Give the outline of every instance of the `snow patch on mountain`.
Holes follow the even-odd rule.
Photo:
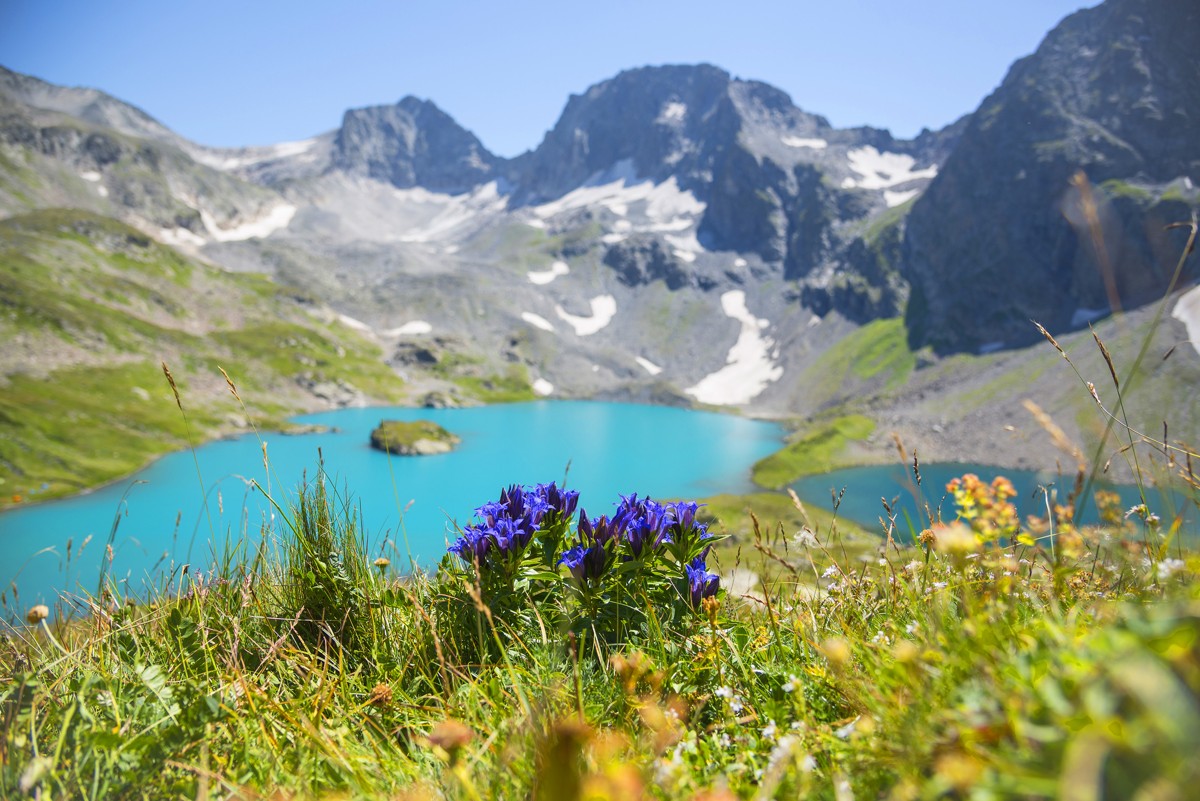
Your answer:
[[[94,171],[84,171],[79,174],[79,177],[88,182],[96,182],[100,181],[102,177],[101,173]]]
[[[531,271],[527,273],[528,280],[534,284],[541,285],[548,284],[558,277],[567,275],[570,272],[568,264],[562,261],[555,261],[547,271]]]
[[[502,212],[507,206],[507,198],[500,191],[498,182],[492,181],[462,195],[452,195],[433,192],[420,187],[394,190],[394,197],[417,207],[425,207],[425,220],[408,228],[396,237],[401,242],[424,243],[443,239],[456,229],[482,215]]]
[[[244,223],[233,228],[221,228],[209,212],[200,209],[201,220],[212,239],[218,242],[242,241],[255,238],[265,238],[277,231],[284,229],[289,225],[297,210],[294,205],[283,203],[274,207],[265,215],[256,220]]]
[[[684,391],[700,402],[713,405],[733,405],[747,403],[763,391],[768,384],[779,379],[783,373],[783,368],[774,364],[770,356],[775,341],[762,335],[761,330],[769,327],[769,321],[757,318],[748,310],[745,301],[745,291],[732,289],[720,296],[724,314],[741,322],[741,330],[737,340],[728,353],[725,367],[706,376],[694,386]]]
[[[196,161],[218,170],[229,171],[240,169],[276,159],[299,156],[308,152],[319,142],[318,137],[304,140],[280,143],[271,146],[244,148],[231,151],[198,147],[189,148],[189,153]]]
[[[433,329],[432,325],[428,322],[423,320],[414,320],[405,323],[398,327],[387,330],[383,332],[385,336],[394,337],[416,335],[423,335],[431,333]]]
[[[885,203],[888,208],[899,206],[918,195],[921,190],[913,189],[911,190],[899,191],[885,190],[883,193]]]
[[[682,122],[685,118],[687,114],[687,104],[677,101],[669,101],[663,105],[656,122],[663,124],[669,124]]]
[[[596,333],[606,327],[616,315],[617,307],[615,298],[611,295],[600,295],[591,299],[590,304],[592,313],[590,317],[582,317],[569,314],[560,306],[555,307],[556,315],[571,326],[578,336],[588,336]]]
[[[914,170],[915,160],[911,155],[888,152],[882,152],[869,145],[848,151],[847,156],[849,168],[861,177],[857,179],[850,177],[845,178],[842,183],[843,188],[885,189],[919,179],[933,179],[937,174],[937,166],[932,166],[919,170]]]
[[[543,317],[534,313],[528,312],[522,312],[520,316],[522,320],[535,327],[550,332],[554,332],[555,330],[553,325]]]
[[[185,228],[178,227],[171,229],[163,228],[158,231],[158,239],[165,244],[173,247],[196,248],[203,247],[207,243],[204,238]]]
[[[780,138],[784,145],[794,148],[805,148],[819,150],[827,149],[828,143],[826,140],[819,138],[808,138],[792,136],[784,136]]]
[[[1180,296],[1172,311],[1172,317],[1181,321],[1185,326],[1190,344],[1200,354],[1200,286],[1197,286]]]
[[[658,184],[648,179],[639,181],[631,159],[623,159],[608,169],[594,175],[582,185],[556,200],[532,208],[534,218],[527,223],[535,227],[544,227],[544,221],[568,211],[597,206],[607,209],[618,217],[627,217],[634,206],[638,206],[651,223],[663,223],[682,217],[702,215],[706,206],[689,191],[681,190],[674,176]]]
[[[678,258],[686,262],[691,263],[695,261],[698,254],[703,252],[703,248],[700,244],[694,232],[686,236],[680,236],[668,235],[664,236],[664,240],[673,248],[673,254]]]
[[[532,384],[532,388],[535,393],[541,396],[550,396],[554,391],[554,384],[543,378],[537,378]]]
[[[640,356],[635,357],[635,361],[652,376],[660,374],[662,372],[662,368],[645,358]]]

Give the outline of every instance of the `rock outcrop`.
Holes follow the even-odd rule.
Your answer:
[[[974,350],[986,345],[1021,345],[1038,337],[1030,318],[1057,332],[1112,308],[1136,306],[1162,294],[1180,251],[1182,238],[1163,233],[1164,224],[1189,219],[1200,173],[1200,8],[1190,0],[1114,0],[1069,16],[1049,34],[1034,54],[1015,63],[999,88],[973,114],[960,141],[909,216],[903,248],[904,271],[913,288],[906,318],[913,345],[929,344],[939,351]]]
[[[435,423],[426,420],[410,421],[384,420],[371,433],[370,442],[371,446],[390,454],[407,456],[440,454],[450,452],[454,446],[460,443],[461,439]]]

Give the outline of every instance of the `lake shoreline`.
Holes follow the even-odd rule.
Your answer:
[[[1039,470],[1044,468],[1031,462],[1025,446],[1013,441],[993,440],[978,448],[960,448],[961,440],[937,429],[913,426],[912,422],[895,415],[876,415],[869,413],[865,415],[877,421],[876,430],[865,440],[850,443],[847,453],[818,469],[798,475],[798,479],[845,468],[882,466],[899,462],[894,437],[898,435],[907,448],[916,447],[908,451],[909,467],[914,453],[919,454],[921,463],[968,462],[1002,470]],[[7,495],[0,499],[0,519],[9,511],[40,506],[47,503],[86,496],[129,480],[163,458],[218,442],[232,440],[251,435],[279,434],[300,436],[314,432],[296,429],[299,424],[224,429],[191,445],[153,455],[129,472],[74,492],[24,497],[20,503],[12,503]],[[580,397],[576,398],[550,398],[531,401],[472,404],[454,408],[476,408],[538,402],[602,402],[706,412],[777,424],[789,430],[803,424],[803,418],[765,408],[719,407],[697,404],[682,406],[643,400]],[[344,408],[377,409],[424,409],[421,405],[384,402]],[[994,460],[964,459],[963,450],[988,450]],[[290,423],[298,418],[339,409],[312,409],[299,411],[286,419]],[[771,491],[768,487],[755,483],[756,491]]]

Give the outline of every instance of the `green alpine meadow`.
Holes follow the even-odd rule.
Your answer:
[[[1001,4],[653,3],[643,5],[436,3],[71,5],[7,0],[0,29],[0,798],[36,801],[800,801],[1186,801],[1200,797],[1200,21],[1195,0],[1014,0]]]

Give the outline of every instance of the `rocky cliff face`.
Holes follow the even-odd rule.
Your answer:
[[[409,96],[393,106],[381,106],[347,111],[334,143],[331,164],[336,169],[386,182],[403,189],[418,187],[450,194],[460,194],[493,178],[498,161],[471,133],[460,126],[434,104]]]
[[[908,216],[903,247],[904,271],[914,290],[906,317],[911,341],[945,351],[1030,342],[1037,336],[1029,318],[1061,331],[1108,310],[1140,304],[1162,294],[1179,254],[1180,242],[1162,231],[1165,223],[1188,219],[1200,173],[1200,8],[1189,0],[1114,0],[1071,16],[1050,33],[1034,55],[1015,63],[1000,87],[978,108],[939,174]]]

